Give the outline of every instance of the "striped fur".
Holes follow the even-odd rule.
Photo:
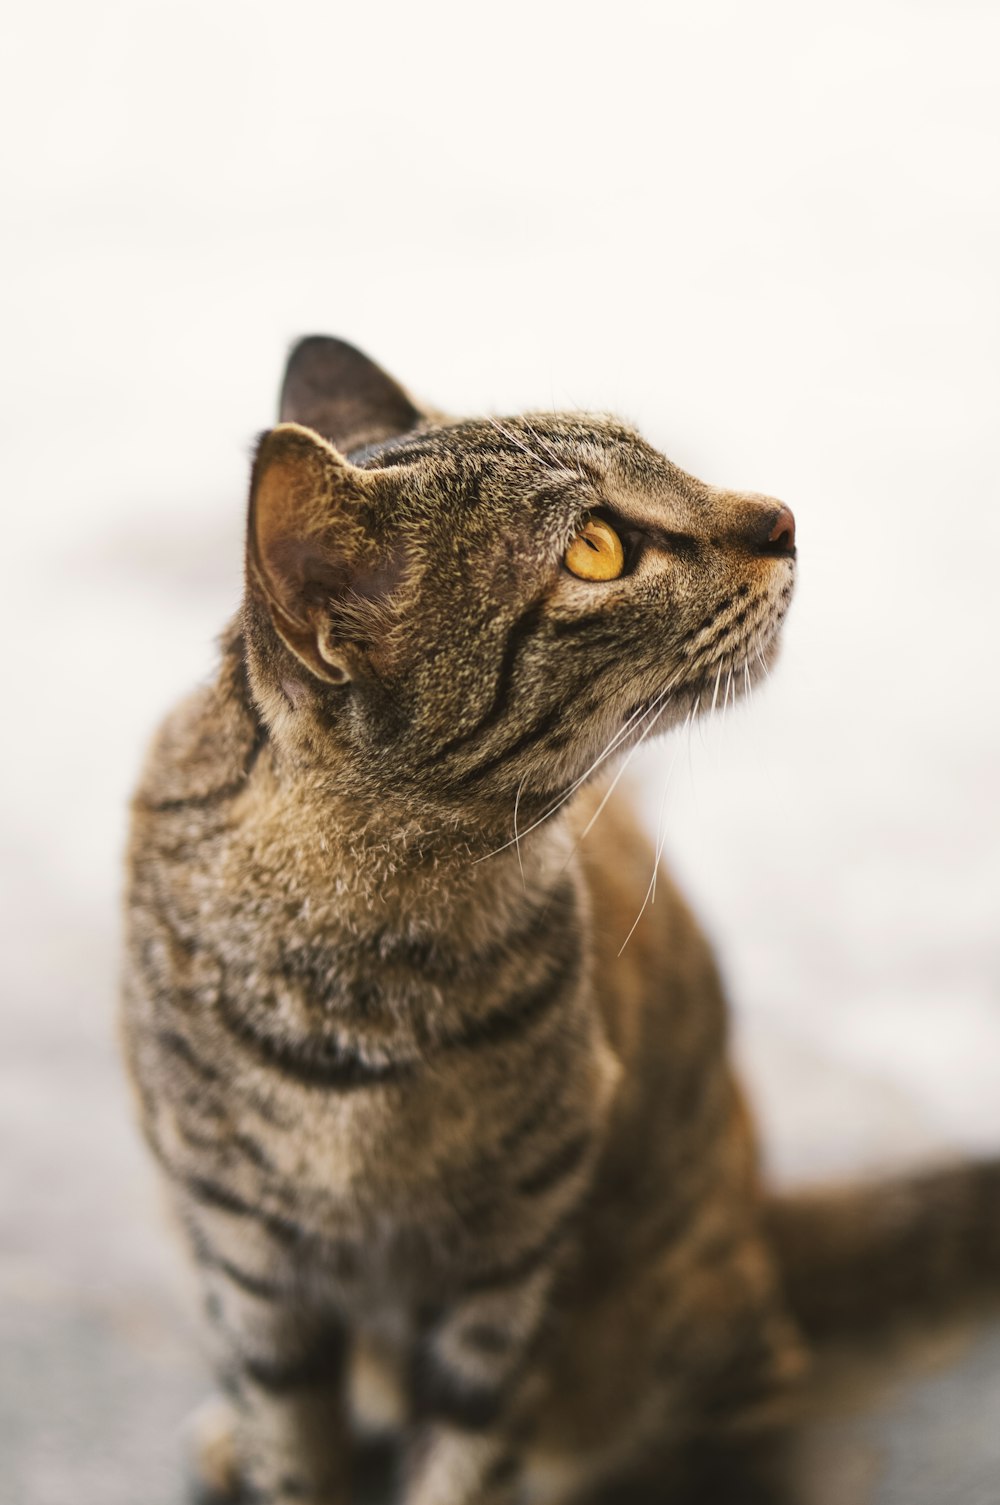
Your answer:
[[[407,1446],[405,1505],[570,1500],[668,1446],[706,1407],[753,1398],[796,1372],[801,1354],[762,1231],[752,1132],[727,1062],[725,1007],[710,951],[667,876],[620,956],[650,879],[652,854],[617,803],[578,841],[602,797],[595,761],[739,693],[770,662],[792,589],[793,555],[767,547],[777,503],[709,487],[679,471],[616,419],[572,413],[457,423],[417,409],[394,382],[340,342],[308,341],[293,354],[281,411],[288,424],[263,438],[252,482],[245,604],[225,636],[218,676],[175,710],[157,735],[134,802],[129,862],[125,1034],[146,1136],[170,1184],[202,1287],[220,1380],[232,1403],[236,1465],[253,1500],[331,1505],[349,1498],[353,1429],[400,1427]],[[614,519],[629,547],[629,572],[599,586],[570,577],[559,561],[582,519],[597,508]]]

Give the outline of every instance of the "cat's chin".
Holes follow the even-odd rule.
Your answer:
[[[754,647],[748,652],[742,652],[727,658],[712,666],[693,685],[684,688],[690,717],[707,715],[720,710],[740,699],[746,698],[759,683],[767,677],[778,654],[778,643],[776,637],[763,648]]]
[[[722,710],[749,694],[768,678],[780,651],[779,620],[770,630],[756,635],[751,642],[709,664],[689,679],[668,681],[664,688],[631,704],[608,738],[616,756],[625,753],[647,739],[660,738],[672,730],[693,720]]]

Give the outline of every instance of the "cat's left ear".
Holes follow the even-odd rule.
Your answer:
[[[247,540],[247,588],[264,601],[277,634],[312,674],[332,684],[352,680],[387,614],[386,603],[400,582],[400,571],[391,566],[364,524],[373,474],[352,465],[320,435],[296,424],[282,424],[264,435],[257,449],[251,483]]]

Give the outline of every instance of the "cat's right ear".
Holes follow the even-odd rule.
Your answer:
[[[410,432],[425,416],[398,382],[356,347],[336,337],[314,335],[299,340],[288,356],[280,400],[280,419],[307,426],[330,440],[345,453]]]
[[[390,586],[385,573],[373,560],[373,545],[362,520],[370,474],[352,465],[322,436],[296,424],[282,424],[262,436],[253,465],[247,533],[247,584],[250,591],[264,601],[277,634],[312,674],[332,684],[352,680],[362,646],[344,628],[345,617],[355,628],[366,612],[374,622]]]

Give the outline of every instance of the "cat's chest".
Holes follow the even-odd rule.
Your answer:
[[[212,1064],[214,1075],[202,1102],[216,1119],[202,1118],[178,1074],[159,1083],[161,1136],[171,1140],[169,1156],[188,1177],[208,1177],[241,1203],[297,1229],[306,1242],[359,1251],[352,1267],[368,1275],[377,1291],[413,1278],[426,1284],[488,1262],[499,1241],[528,1245],[544,1233],[594,1156],[618,1072],[592,1004],[588,979],[561,954],[517,959],[491,979],[467,976],[450,988],[412,978],[339,970],[330,953],[312,952],[311,966],[273,976],[267,968],[230,967],[182,1024],[193,1053]],[[329,990],[356,1002],[364,1018],[360,1025],[322,1001]]]
[[[335,891],[303,890],[286,866],[282,883],[245,854],[202,877],[198,903],[149,911],[146,944],[137,949],[153,1034],[165,1051],[150,1070],[139,1062],[171,1162],[189,1181],[208,1178],[221,1194],[308,1241],[363,1249],[387,1279],[424,1258],[467,1267],[513,1230],[526,1245],[549,1224],[593,1157],[618,1072],[594,1003],[589,952],[578,921],[578,894],[572,874],[562,874],[541,900],[530,904],[519,882],[517,904],[495,905],[473,925],[393,925],[379,906],[373,924],[343,924]],[[190,1060],[202,1062],[211,1076],[201,1084],[192,1079]]]
[[[334,1051],[309,1053],[299,1040],[294,1051],[266,1061],[242,1052],[230,1056],[221,1083],[233,1132],[252,1124],[262,1151],[262,1183],[284,1198],[299,1198],[315,1218],[405,1221],[415,1216],[425,1225],[437,1209],[466,1218],[502,1204],[507,1188],[524,1179],[543,1144],[560,1131],[577,1132],[605,1106],[618,1071],[591,1010],[571,1009],[525,1027],[525,1040],[494,1040],[484,1031],[459,1044],[436,1042],[413,1054],[414,1038],[423,1030],[406,1030],[397,1056],[389,1033],[377,1053],[359,1054],[342,1038]]]
[[[472,1273],[540,1244],[573,1200],[599,1151],[604,1115],[618,1074],[602,1043],[563,1045],[555,1054],[540,1040],[535,1073],[508,1071],[498,1062],[455,1061],[455,1070],[423,1069],[402,1083],[336,1092],[281,1079],[244,1074],[232,1083],[228,1120],[215,1152],[201,1146],[194,1154],[178,1133],[169,1153],[188,1181],[206,1178],[267,1225],[295,1230],[292,1247],[334,1296],[361,1310],[379,1310],[389,1296],[416,1304]],[[163,1103],[163,1122],[177,1129],[179,1105]],[[252,1161],[244,1156],[248,1142],[254,1145]]]

